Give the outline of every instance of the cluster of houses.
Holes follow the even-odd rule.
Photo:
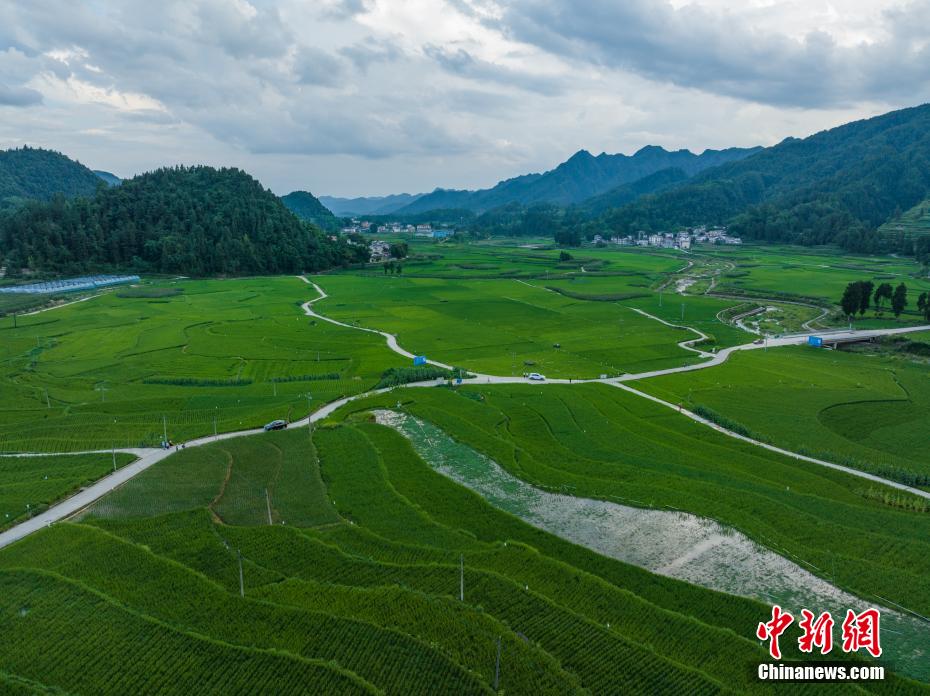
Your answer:
[[[360,221],[353,219],[349,225],[342,228],[342,234],[364,234],[368,233],[387,234],[410,234],[415,236],[436,239],[443,239],[454,235],[454,230],[446,228],[433,228],[431,224],[422,224],[416,225],[399,223],[395,222],[377,225],[373,225],[370,221]]]
[[[373,240],[369,243],[370,255],[370,263],[379,263],[389,260],[390,256],[390,245],[388,242],[381,240]]]
[[[648,233],[640,230],[636,235],[618,236],[611,237],[609,242],[622,246],[631,246],[665,248],[676,248],[689,251],[693,244],[718,244],[737,245],[742,244],[741,238],[729,234],[726,227],[718,227],[709,229],[704,225],[674,233],[668,232]],[[594,235],[593,244],[606,244],[607,242],[601,235]]]

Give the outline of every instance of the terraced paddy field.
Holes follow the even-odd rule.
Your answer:
[[[493,505],[507,511],[540,528],[609,557],[635,564],[654,572],[714,589],[780,605],[797,615],[802,607],[817,606],[841,617],[849,607],[862,612],[869,603],[841,591],[792,561],[758,545],[730,527],[677,510],[643,508],[546,491],[532,486],[511,475],[487,457],[458,442],[431,424],[398,411],[375,411],[376,421],[391,426],[407,437],[419,455],[437,471],[476,492]],[[924,668],[930,627],[918,618],[903,612],[884,610],[881,623],[886,632],[885,650],[895,655],[898,668],[920,676],[930,676]]]
[[[919,294],[930,289],[930,278],[913,259],[884,256],[865,256],[851,255],[835,249],[799,249],[795,247],[776,247],[756,245],[747,245],[741,248],[715,248],[711,251],[701,251],[731,264],[731,268],[721,276],[715,291],[721,293],[758,295],[776,298],[780,295],[837,304],[847,284],[855,280],[871,280],[877,285],[884,282],[896,285],[902,282],[908,286],[910,299],[908,312],[902,315],[901,321],[919,322],[916,312],[916,300]],[[895,322],[889,311],[881,320],[885,324]],[[874,320],[870,312],[865,320]]]
[[[635,383],[637,388],[674,403],[686,403],[690,409],[704,408],[721,417],[723,421],[760,439],[803,453],[855,467],[913,485],[930,486],[930,451],[927,447],[927,425],[930,421],[930,381],[926,358],[894,356],[888,353],[859,353],[800,347],[766,351],[739,352],[726,363],[707,371],[658,377]]]
[[[103,693],[190,693],[190,689],[287,693],[491,693],[662,693],[771,692],[776,688],[756,682],[753,668],[767,654],[752,636],[757,622],[769,612],[763,603],[694,586],[603,556],[525,523],[431,468],[399,433],[356,417],[315,431],[290,431],[222,442],[171,456],[89,510],[79,522],[58,524],[0,552],[1,632],[18,638],[0,643],[0,683]],[[891,674],[885,683],[865,684],[864,691],[920,693],[920,685]],[[791,685],[792,693],[820,693],[823,687]],[[784,642],[788,659],[798,658],[789,640]],[[415,390],[418,395],[447,390]]]
[[[635,506],[686,511],[739,530],[756,542],[787,556],[812,572],[857,595],[872,599],[879,595],[926,615],[930,609],[926,563],[930,533],[930,519],[925,512],[890,505],[874,492],[882,487],[834,470],[781,456],[724,436],[663,407],[605,384],[535,387],[527,385],[471,386],[457,390],[431,389],[404,392],[403,410],[442,429],[456,440],[490,458],[510,474],[542,490]],[[351,403],[346,409],[396,408],[397,396],[386,395]]]
[[[25,457],[0,457],[0,529],[4,529],[46,509],[50,505],[110,472],[127,464],[135,458],[130,454],[116,453],[59,456]]]
[[[676,343],[696,338],[698,334],[669,326],[634,311],[631,306],[615,301],[600,301],[568,296],[545,286],[545,282],[495,279],[463,281],[434,278],[410,278],[340,275],[317,279],[331,296],[314,307],[327,317],[395,334],[401,346],[442,362],[492,374],[517,375],[535,370],[552,377],[588,378],[671,367],[697,362],[697,354],[679,348]],[[577,286],[597,292],[608,286],[606,282],[591,286],[578,282]],[[640,305],[659,310],[658,302],[644,301]],[[736,333],[716,323],[730,339]],[[650,293],[632,293],[639,297],[652,298]]]
[[[117,447],[157,446],[166,436],[176,442],[197,436],[261,425],[275,418],[298,418],[325,402],[372,388],[386,368],[405,364],[377,337],[306,318],[299,305],[317,294],[296,277],[220,281],[162,281],[137,288],[125,288],[88,301],[18,319],[15,329],[11,317],[0,323],[0,451],[66,452]]]
[[[888,681],[863,685],[863,691],[926,694],[930,616],[930,519],[924,499],[811,463],[790,459],[721,434],[657,404],[609,385],[466,385],[459,388],[407,388],[349,403],[321,425],[216,442],[174,453],[105,496],[79,515],[0,550],[0,635],[18,638],[0,642],[0,691],[108,693],[272,692],[277,693],[693,693],[781,691],[756,680],[754,667],[768,655],[754,634],[775,601],[822,610],[881,605]],[[140,445],[256,426],[278,417],[295,419],[331,400],[372,390],[387,369],[410,363],[386,348],[382,337],[306,317],[299,306],[317,294],[297,277],[214,281],[160,280],[38,315],[0,321],[0,450],[71,451]],[[330,296],[313,307],[328,318],[396,333],[402,347],[441,361],[499,375],[537,371],[556,377],[591,377],[691,364],[701,358],[676,344],[708,335],[698,346],[707,353],[754,337],[725,323],[744,301],[692,294],[678,280],[701,276],[708,290],[724,256],[586,248],[560,263],[557,251],[510,244],[464,245],[414,242],[402,274],[354,268],[314,278]],[[782,446],[801,450],[821,441],[842,461],[919,485],[930,468],[923,454],[925,358],[913,345],[907,353],[863,355],[797,349],[739,352],[722,366],[634,384]],[[0,505],[41,504],[111,470],[110,453],[0,461]],[[790,684],[785,693],[824,693],[824,686]],[[793,634],[781,642],[789,660],[801,657]]]
[[[652,281],[683,266],[684,262],[680,253],[674,250],[649,249],[591,248],[571,250],[569,259],[561,262],[559,249],[551,248],[551,239],[546,248],[531,248],[522,239],[500,240],[496,243],[459,243],[449,239],[440,243],[404,237],[397,240],[410,244],[410,257],[404,261],[403,274],[421,277],[471,278],[478,277],[492,278],[498,277],[551,280],[585,274],[623,275],[641,283]]]

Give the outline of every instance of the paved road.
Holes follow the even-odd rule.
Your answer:
[[[137,460],[34,517],[0,533],[0,549],[42,528],[75,514],[106,494],[173,453],[175,450],[149,449],[116,449],[137,456]],[[705,369],[724,363],[735,351],[764,349],[766,344],[749,344],[731,347],[710,355],[689,345],[704,339],[704,334],[691,327],[683,327],[694,331],[700,337],[678,344],[683,348],[697,352],[709,359],[699,364],[603,379],[574,380],[554,379],[538,382],[521,377],[509,377],[476,373],[473,383],[504,384],[519,383],[536,385],[557,384],[602,383],[617,387],[678,411],[678,406],[652,396],[628,386],[626,382],[670,374]],[[682,414],[721,433],[780,454],[837,470],[930,499],[930,493],[827,461],[801,455],[744,436],[724,428],[691,412],[681,409]],[[398,345],[396,336],[382,331],[355,326],[329,318],[314,311],[312,305],[328,296],[323,289],[301,275],[301,280],[313,286],[320,296],[301,305],[306,315],[343,327],[377,334],[385,338],[389,348],[404,357],[413,358],[413,354]],[[329,403],[307,417],[294,422],[290,427],[301,427],[323,419],[350,401],[389,391],[383,389],[344,398]],[[926,331],[930,331],[930,325],[896,329],[830,332],[829,336],[839,338],[856,337],[865,338]],[[263,433],[263,429],[251,429],[200,438],[185,443],[186,447],[196,447],[223,440]],[[810,333],[767,340],[767,346],[774,347],[806,344]],[[435,386],[435,381],[410,384],[404,387]],[[44,455],[37,452],[3,456],[27,457]],[[428,360],[429,364],[445,369],[452,367],[436,361]],[[676,326],[642,311],[636,310],[644,315],[671,326]],[[108,453],[113,450],[104,450],[100,453]]]
[[[118,453],[128,453],[139,457],[136,461],[99,480],[93,484],[36,516],[18,524],[0,534],[0,549],[36,531],[75,514],[135,476],[174,453],[176,449],[146,448],[115,449]],[[383,389],[375,392],[343,398],[329,403],[309,416],[291,424],[291,428],[305,426],[323,419],[342,406],[355,399],[387,391]],[[260,434],[265,430],[258,428],[204,437],[186,442],[185,448],[197,447],[224,440]],[[0,457],[26,457],[47,456],[47,454],[26,453],[10,455],[0,455]],[[97,453],[110,454],[113,450],[68,453],[73,455]],[[422,384],[413,386],[426,386]]]
[[[695,421],[711,428],[723,434],[785,456],[830,468],[900,490],[905,491],[926,499],[930,499],[930,492],[918,489],[852,468],[799,454],[740,434],[727,429],[688,410],[619,382],[614,382],[612,385],[664,406],[670,408]]]

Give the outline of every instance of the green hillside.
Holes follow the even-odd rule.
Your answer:
[[[0,209],[18,206],[27,200],[48,200],[57,193],[66,197],[85,196],[93,195],[101,180],[96,174],[81,164],[57,152],[36,148],[24,147],[0,152]]]
[[[93,173],[110,186],[116,186],[122,183],[122,179],[111,173],[106,171],[98,170],[93,170]]]
[[[801,140],[792,138],[738,162],[732,162],[699,174],[683,186],[651,196],[646,196],[607,215],[605,221],[614,230],[628,233],[639,228],[660,229],[684,225],[731,223],[733,230],[745,238],[805,244],[837,243],[852,251],[869,252],[881,249],[880,237],[874,231],[900,210],[908,210],[928,197],[930,190],[930,104],[891,113],[824,131]]]
[[[588,215],[600,215],[609,209],[619,207],[635,200],[641,196],[670,188],[688,179],[687,173],[679,167],[664,169],[636,181],[619,186],[606,192],[585,200],[579,207]]]
[[[289,210],[302,219],[314,224],[323,229],[334,231],[341,227],[338,218],[308,191],[294,191],[282,197],[281,201]]]
[[[199,166],[164,168],[127,180],[117,187],[101,187],[93,198],[30,204],[0,222],[0,250],[9,267],[72,273],[114,267],[199,276],[211,274],[292,273],[304,270],[319,270],[360,259],[358,251],[342,242],[331,242],[318,228],[296,218],[275,195],[242,170]]]

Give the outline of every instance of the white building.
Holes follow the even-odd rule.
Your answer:
[[[369,244],[370,254],[370,262],[373,263],[384,261],[390,257],[390,246],[388,242],[381,240],[374,240]]]

